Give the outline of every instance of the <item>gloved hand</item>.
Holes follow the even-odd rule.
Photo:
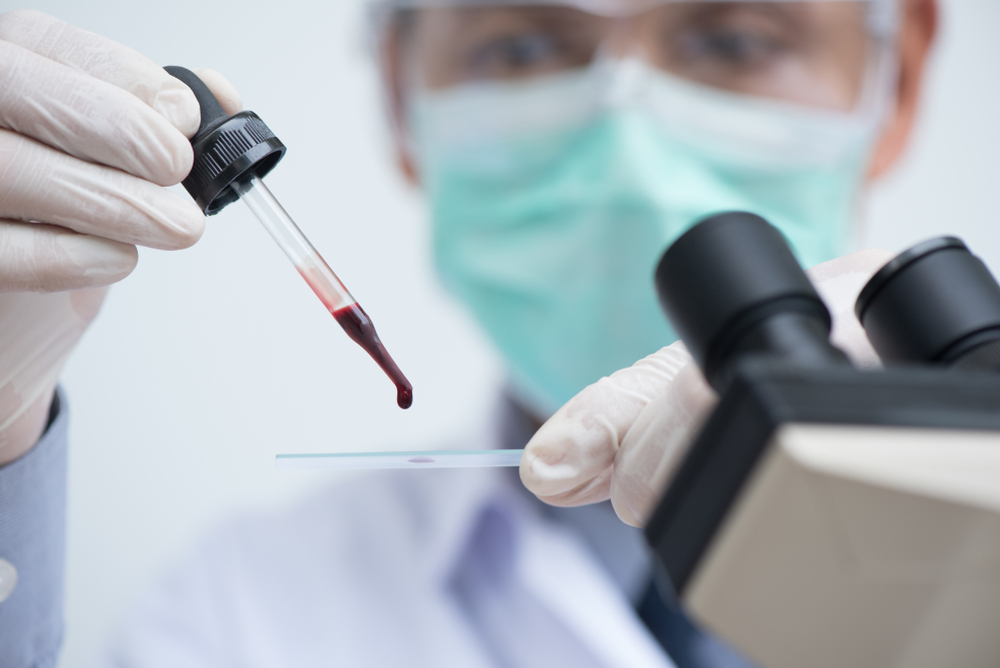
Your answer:
[[[582,390],[541,427],[528,444],[519,466],[522,483],[542,500],[557,506],[576,506],[610,499],[620,519],[634,526],[644,526],[664,488],[717,399],[680,341]],[[859,291],[875,272],[894,256],[886,251],[866,250],[818,265],[807,272],[832,313],[833,323],[831,341],[843,350],[857,366],[876,366],[880,363],[852,310]]]
[[[189,140],[200,124],[200,110],[191,90],[135,51],[36,11],[20,10],[0,14],[0,466],[18,457],[34,445],[43,427],[55,385],[64,361],[101,306],[105,287],[129,275],[137,261],[136,244],[161,249],[184,249],[199,240],[205,218],[188,196],[163,189],[180,182],[190,172],[193,156]],[[231,86],[212,71],[200,73],[228,111],[235,113],[242,106]]]

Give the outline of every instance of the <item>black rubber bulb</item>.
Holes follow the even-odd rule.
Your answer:
[[[168,66],[164,68],[167,72],[187,85],[193,92],[200,106],[201,112],[201,121],[199,129],[192,141],[196,141],[200,136],[217,126],[229,118],[222,106],[208,87],[198,76],[188,69],[177,66]]]
[[[164,68],[167,72],[187,85],[193,92],[201,107],[201,123],[198,131],[191,141],[194,154],[193,168],[183,184],[206,215],[213,215],[238,198],[231,184],[253,173],[262,178],[280,161],[286,150],[284,145],[253,111],[243,111],[229,117],[208,86],[194,73],[183,67],[169,66]]]

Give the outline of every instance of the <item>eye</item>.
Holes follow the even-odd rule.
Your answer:
[[[676,46],[680,59],[688,64],[713,63],[730,67],[747,68],[761,65],[780,53],[783,48],[780,41],[760,32],[728,29],[699,31],[680,34]]]
[[[470,68],[476,78],[502,78],[528,74],[556,66],[559,60],[560,48],[553,36],[543,33],[530,33],[495,38],[475,49],[470,59]]]

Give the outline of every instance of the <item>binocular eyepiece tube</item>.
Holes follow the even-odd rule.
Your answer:
[[[727,212],[701,220],[673,243],[662,256],[654,277],[661,305],[711,386],[721,392],[744,359],[765,357],[811,368],[850,364],[845,355],[830,343],[831,318],[828,310],[793,255],[782,234],[761,217],[747,212]],[[862,289],[854,309],[874,349],[886,363],[932,364],[958,370],[1000,371],[1000,286],[982,261],[971,253],[961,239],[941,236],[910,248],[882,267]]]
[[[810,367],[849,365],[846,355],[829,342],[831,319],[829,312],[792,253],[781,233],[760,216],[743,212],[727,212],[704,219],[676,240],[662,257],[655,274],[655,283],[662,307],[712,387],[719,391],[726,386],[741,362],[751,357],[770,357]]]
[[[902,253],[876,273],[861,291],[854,309],[870,341],[883,360],[888,363],[928,363],[963,370],[1000,371],[1000,287],[983,262],[971,253],[962,241],[954,237],[939,237],[919,244]]]

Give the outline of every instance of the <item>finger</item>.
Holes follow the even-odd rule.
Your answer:
[[[14,10],[0,15],[0,39],[33,52],[45,58],[100,80],[129,93],[157,112],[184,136],[190,138],[198,129],[200,122],[200,109],[194,96],[188,87],[170,75],[161,67],[132,49],[34,10]]]
[[[70,294],[70,304],[79,320],[80,325],[85,329],[96,317],[103,303],[108,290],[107,284],[97,287],[73,290]],[[130,250],[129,253],[133,258],[137,258],[137,254]],[[135,262],[132,265],[134,269]]]
[[[861,290],[871,276],[895,256],[888,251],[877,249],[867,249],[814,266],[806,272],[831,312],[833,323],[830,339],[832,343],[842,350],[854,364],[863,367],[876,367],[881,365],[879,357],[871,345],[854,311],[854,305]]]
[[[650,400],[665,389],[690,357],[682,344],[678,342],[586,388],[572,399],[542,426],[527,445],[520,466],[521,478],[526,487],[544,501],[556,505],[578,505],[607,499],[610,492],[611,468],[622,439],[635,419]]]
[[[177,184],[191,171],[193,154],[190,142],[162,116],[126,91],[38,55],[19,46],[0,41],[0,83],[5,91],[0,97],[0,126],[30,137],[81,159],[111,166],[163,186]]]
[[[634,526],[645,526],[674,472],[699,431],[705,419],[717,403],[717,397],[692,359],[677,375],[673,382],[641,411],[623,439],[614,463],[614,474],[611,481],[611,501],[620,519]]]
[[[208,69],[195,69],[193,71],[211,91],[219,102],[228,115],[232,115],[238,113],[243,110],[243,106],[241,98],[233,85],[224,77],[216,71]]]
[[[109,285],[126,277],[136,267],[137,253],[135,246],[88,235],[83,235],[61,228],[49,225],[0,220],[0,292],[56,292]],[[88,305],[81,302],[81,309]]]
[[[5,130],[0,130],[0,174],[10,175],[0,180],[0,217],[17,220],[46,222],[76,231],[125,243],[164,249],[186,248],[197,241],[204,229],[204,215],[190,199],[118,170],[76,159],[38,142]]]

